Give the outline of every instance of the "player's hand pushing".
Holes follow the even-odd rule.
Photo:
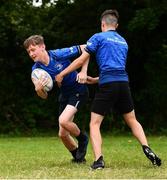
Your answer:
[[[86,83],[87,78],[87,74],[82,72],[80,72],[77,74],[77,78],[76,81],[79,81],[77,82],[83,84]]]
[[[58,87],[61,87],[63,79],[64,78],[61,74],[60,72],[59,75],[58,73],[55,77],[55,81],[57,82]]]

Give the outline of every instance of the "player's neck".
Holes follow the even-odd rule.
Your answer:
[[[117,29],[114,27],[108,27],[104,30],[107,31],[115,31]]]

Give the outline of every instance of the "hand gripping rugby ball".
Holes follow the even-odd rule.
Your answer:
[[[33,70],[31,74],[31,78],[37,79],[44,78],[48,79],[48,83],[45,85],[44,90],[46,91],[50,91],[53,87],[53,81],[49,73],[44,70],[40,68],[37,68]]]

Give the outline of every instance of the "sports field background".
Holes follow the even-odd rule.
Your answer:
[[[147,159],[143,153],[141,148],[137,141],[131,136],[113,136],[109,134],[104,136],[103,149],[106,164],[106,168],[102,170],[93,171],[89,169],[89,167],[93,160],[93,156],[91,148],[89,144],[86,158],[87,160],[86,164],[74,164],[70,162],[71,157],[58,138],[59,137],[18,137],[12,138],[6,137],[0,138],[0,178],[14,178],[18,179],[23,178],[30,178],[34,179],[38,178],[45,179],[54,178],[52,179],[60,178],[71,179],[69,178],[76,179],[83,178],[87,179],[100,178],[104,179],[115,178],[127,179],[131,178],[138,179],[158,179],[167,178],[167,163],[166,165],[167,159],[166,153],[167,141],[167,137],[163,136],[153,137],[149,136],[148,138],[151,146],[155,151],[162,159],[162,167],[153,167],[151,163]]]

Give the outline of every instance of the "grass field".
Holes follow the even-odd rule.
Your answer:
[[[140,146],[136,140],[131,136],[127,136],[125,137],[121,136],[103,135],[103,151],[105,159],[106,164],[106,168],[103,170],[99,170],[93,171],[89,169],[89,167],[93,160],[93,156],[90,144],[89,144],[86,158],[87,160],[86,164],[82,164],[78,165],[70,162],[71,157],[58,138],[59,137],[19,137],[15,138],[3,137],[0,138],[0,179],[6,178],[10,179],[11,178],[19,179],[24,178],[30,178],[35,179],[39,178],[44,179],[55,179],[59,178],[72,179],[113,179],[111,178],[120,179],[167,179],[167,137],[163,136],[153,137],[149,136],[148,139],[151,146],[158,155],[162,158],[163,162],[162,167],[153,167],[151,163],[147,159],[143,153]]]

